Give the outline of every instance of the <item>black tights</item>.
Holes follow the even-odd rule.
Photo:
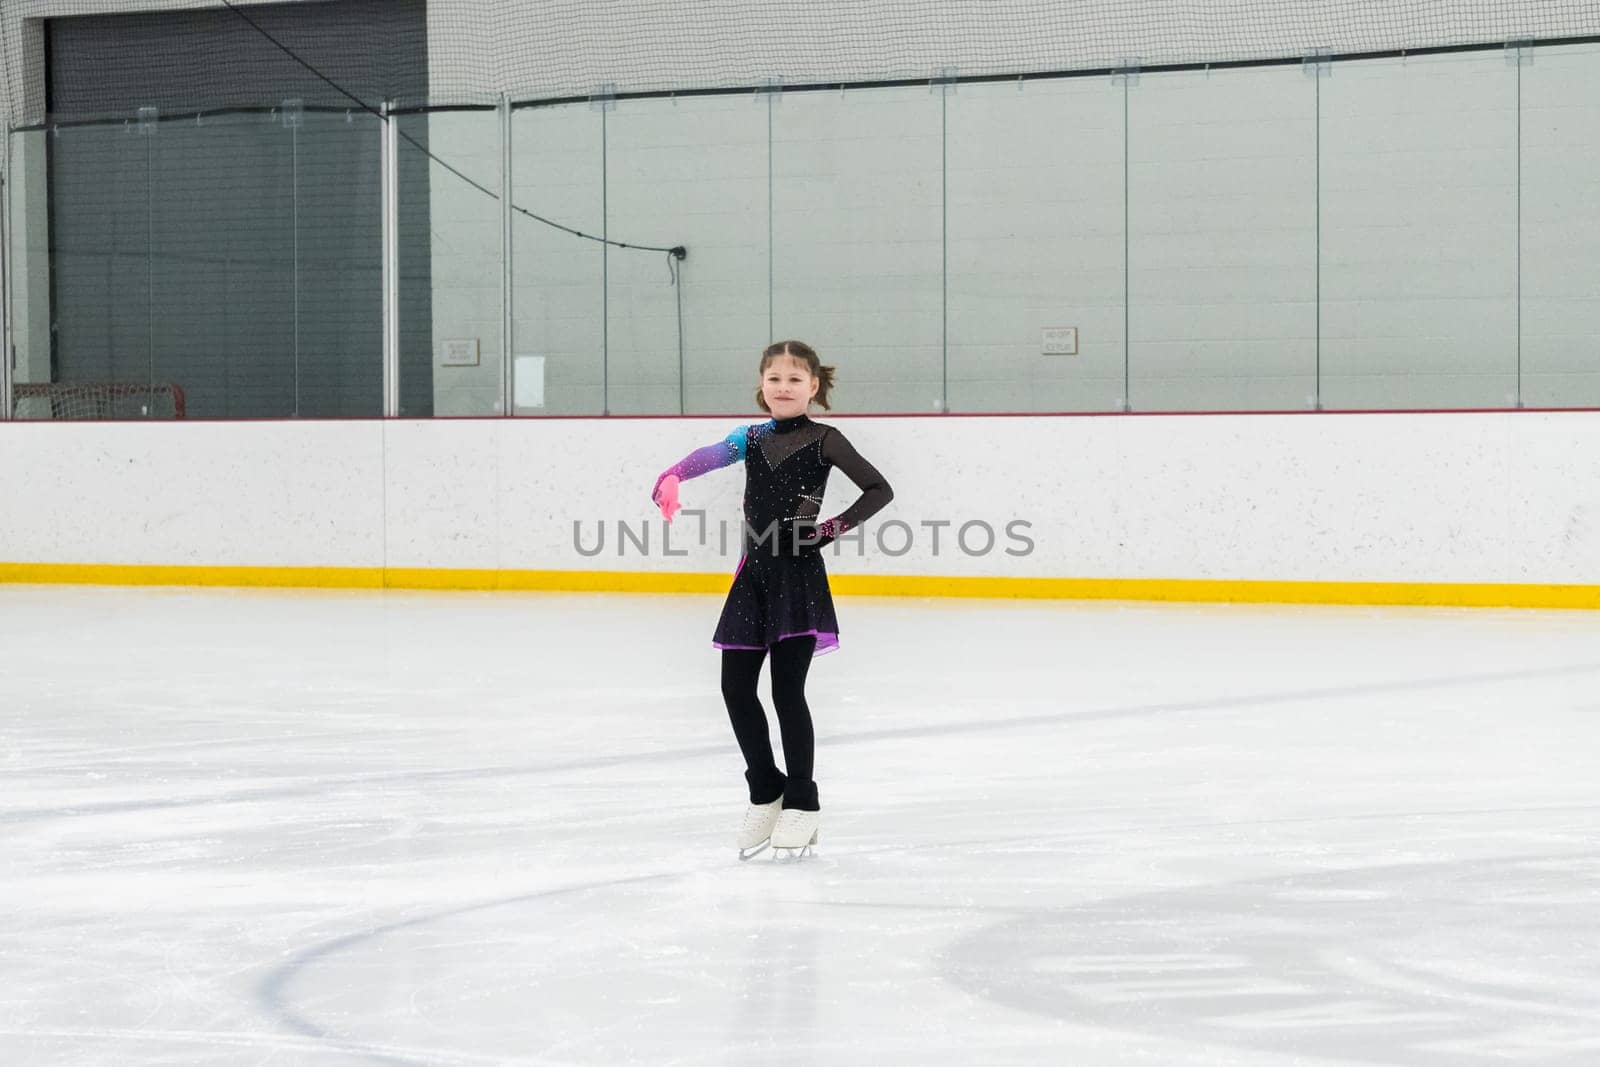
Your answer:
[[[819,811],[814,772],[814,729],[803,689],[816,643],[815,636],[789,638],[771,646],[771,691],[780,729],[787,776],[775,766],[766,715],[757,695],[757,683],[767,649],[723,649],[722,656],[721,687],[732,725],[747,766],[746,776],[752,804],[767,804],[783,795],[785,808]]]

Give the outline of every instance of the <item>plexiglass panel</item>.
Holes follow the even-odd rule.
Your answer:
[[[513,309],[513,345],[518,393],[513,409],[516,414],[601,414],[609,411],[608,393],[611,386],[606,357],[605,272],[606,253],[602,245],[545,224],[519,211],[513,221],[514,298]],[[513,204],[527,212],[582,233],[599,236],[605,232],[604,112],[586,104],[518,110],[513,116]]]
[[[1516,71],[1499,52],[1428,56],[1337,64],[1321,85],[1321,397],[1329,409],[1505,408],[1517,400],[1516,351],[1517,164]]]
[[[1130,407],[1134,410],[1303,410],[1316,404],[1316,84],[1296,67],[1204,73],[1174,72],[1139,78],[1128,93],[1129,333]]]
[[[398,118],[400,177],[400,278],[402,318],[401,345],[401,415],[487,416],[503,413],[503,276],[501,120],[495,111],[439,112]],[[425,149],[449,166],[429,160]]]
[[[768,166],[769,97],[755,96],[623,101],[607,115],[607,228],[612,239],[631,245],[684,246],[689,252],[675,280],[665,252],[612,248],[607,257],[607,345],[613,413],[752,412],[759,352],[769,343]]]
[[[1119,409],[1124,392],[1124,287],[1123,88],[1104,78],[960,86],[946,98],[949,402],[952,411],[1102,411]],[[1073,330],[1072,344],[1045,344],[1045,330]]]
[[[931,412],[943,406],[942,97],[923,88],[784,94],[773,114],[773,332],[775,339],[796,338],[816,346],[825,363],[837,366],[836,411]]]
[[[57,418],[171,417],[177,395],[187,418],[358,417],[381,415],[382,347],[378,123],[371,115],[309,112],[290,105],[269,113],[92,125],[53,125],[29,148],[26,214],[28,234],[47,228],[51,273],[42,275],[36,248],[27,260],[30,323],[43,303],[54,329],[48,359],[30,334],[30,358],[18,379],[70,391],[74,407],[24,408],[18,414]],[[42,163],[49,195],[36,193]]]
[[[1529,407],[1600,407],[1600,193],[1595,176],[1600,175],[1600,44],[1527,52],[1520,71],[1522,114],[1522,177],[1521,334],[1522,402]]]
[[[18,131],[9,136],[9,177],[3,209],[7,211],[6,288],[11,336],[14,382],[37,385],[51,381],[51,352],[49,306],[50,259],[46,133],[42,131]],[[12,413],[23,418],[49,418],[49,401],[41,387],[13,396]]]

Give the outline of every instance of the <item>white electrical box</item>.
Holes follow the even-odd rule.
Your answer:
[[[478,366],[480,362],[480,347],[478,338],[447,340],[443,342],[442,366]]]
[[[1077,355],[1077,327],[1045,327],[1042,331],[1042,343],[1041,350],[1043,355]]]

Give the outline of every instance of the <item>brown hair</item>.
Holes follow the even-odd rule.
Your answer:
[[[758,376],[763,375],[771,361],[776,357],[786,355],[806,362],[810,372],[820,383],[814,401],[825,410],[830,410],[828,396],[834,381],[835,367],[822,365],[816,351],[810,346],[798,340],[786,340],[769,345],[763,352],[758,371]],[[764,411],[770,412],[765,400],[759,383],[755,393],[756,404]]]

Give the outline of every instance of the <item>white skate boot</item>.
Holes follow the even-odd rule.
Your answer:
[[[811,852],[818,841],[819,812],[794,809],[783,809],[771,834],[771,844],[776,854],[780,852],[785,853],[785,858],[797,859]]]
[[[774,828],[779,819],[782,800],[782,796],[768,804],[749,804],[738,836],[739,858],[745,861],[765,850],[771,841]]]

